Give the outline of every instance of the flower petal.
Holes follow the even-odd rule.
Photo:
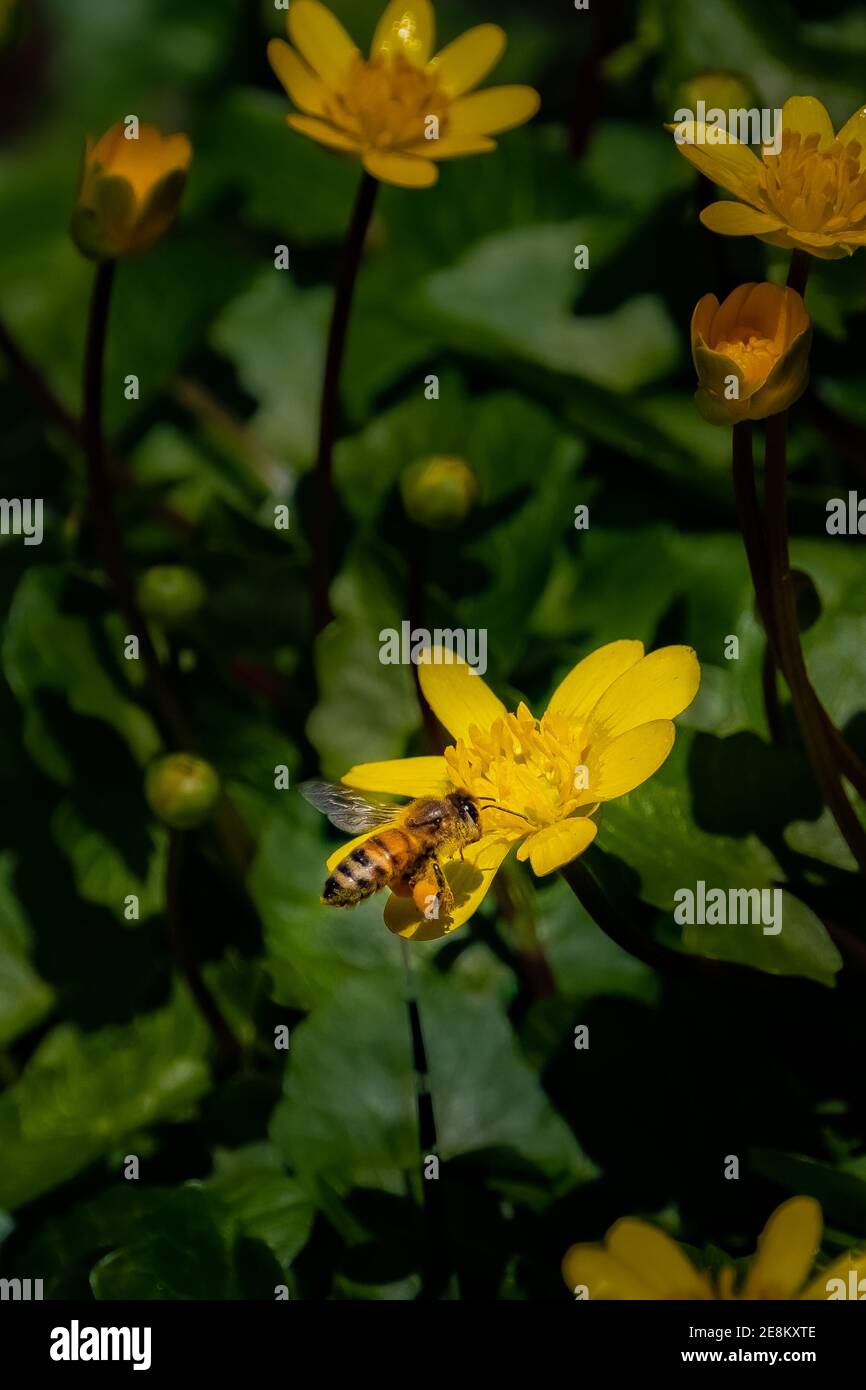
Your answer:
[[[497,24],[482,24],[467,31],[444,48],[429,64],[436,75],[440,87],[452,98],[460,96],[478,86],[500,59],[507,42],[506,34]]]
[[[279,39],[272,39],[267,46],[268,59],[273,70],[289,97],[300,110],[312,115],[322,115],[325,110],[326,88],[321,79],[307,66],[290,45]]]
[[[489,730],[496,721],[507,716],[506,708],[485,683],[483,677],[473,674],[466,662],[455,658],[450,650],[438,646],[421,653],[418,670],[422,692],[434,713],[455,740],[469,738],[470,727],[474,725],[483,731]]]
[[[781,220],[750,206],[730,201],[720,201],[707,206],[700,212],[700,219],[704,226],[716,233],[735,236],[758,235],[779,231],[784,225]]]
[[[673,746],[675,738],[675,726],[671,721],[662,719],[642,724],[609,741],[591,745],[586,757],[588,788],[585,794],[587,801],[597,802],[610,800],[626,794],[650,778],[666,760]]]
[[[338,19],[318,0],[293,0],[288,14],[288,31],[295,47],[313,70],[330,88],[339,85],[352,62],[361,54]]]
[[[866,1274],[866,1249],[859,1252],[851,1251],[841,1256],[826,1268],[810,1282],[799,1296],[805,1300],[827,1300],[829,1296],[828,1284],[831,1279],[842,1279],[846,1290],[845,1297],[848,1298],[849,1279],[851,1272],[855,1273],[858,1289],[861,1280]]]
[[[440,756],[419,756],[357,765],[351,768],[341,779],[344,784],[364,791],[408,796],[413,798],[424,796],[442,796],[453,787],[444,758]]]
[[[438,170],[430,160],[396,153],[368,149],[364,152],[363,159],[364,168],[374,177],[382,182],[402,187],[429,187],[436,183],[438,176]]]
[[[562,1262],[562,1272],[568,1288],[573,1291],[580,1287],[586,1287],[590,1300],[624,1300],[633,1301],[653,1299],[657,1296],[646,1282],[636,1276],[599,1245],[587,1244],[578,1244],[569,1249]]]
[[[722,303],[712,321],[712,337],[705,339],[710,347],[718,342],[731,339],[742,316],[743,306],[754,288],[757,282],[745,282],[731,292]],[[741,206],[724,203],[716,206]]]
[[[291,128],[333,149],[358,154],[360,148],[357,139],[325,121],[313,116],[299,115],[290,115],[285,119]]]
[[[540,99],[534,89],[527,86],[512,85],[493,88],[458,99],[452,107],[449,119],[449,132],[462,134],[493,135],[520,125],[531,119],[539,109]]]
[[[655,720],[670,720],[683,711],[695,697],[700,684],[700,669],[694,649],[684,646],[669,646],[650,653],[612,684],[597,703],[590,716],[591,738],[597,738],[601,734],[611,738]]]
[[[758,380],[749,382],[742,367],[727,355],[707,347],[701,339],[693,347],[693,360],[701,387],[710,393],[728,414],[729,419],[738,414],[737,406],[742,404],[742,414],[746,413],[745,402],[751,394],[758,390],[762,382]],[[726,399],[724,394],[728,379],[733,376],[738,380],[738,397],[733,400]]]
[[[862,106],[856,110],[845,124],[839,131],[837,137],[844,146],[854,140],[858,141],[861,145],[861,149],[866,148],[866,106]]]
[[[577,722],[584,719],[604,692],[615,680],[639,661],[644,656],[644,647],[641,641],[625,639],[606,644],[577,663],[553,693],[547,708],[547,714],[560,714]]]
[[[439,139],[426,140],[405,148],[403,152],[410,155],[431,160],[441,160],[491,152],[496,149],[496,142],[486,136],[470,136],[449,134]]]
[[[709,293],[703,296],[696,306],[692,316],[690,336],[693,350],[697,338],[701,337],[708,345],[714,340],[711,335],[712,326],[720,307],[718,299],[715,294]]]
[[[521,862],[529,858],[533,870],[539,877],[550,873],[582,854],[594,839],[597,833],[597,825],[589,816],[569,818],[548,826],[528,837],[521,846],[517,857]]]
[[[822,102],[813,96],[794,96],[787,99],[783,105],[781,123],[783,134],[788,131],[798,132],[804,141],[810,136],[815,134],[819,136],[818,148],[822,150],[834,142],[835,136],[833,124],[827,111]]]
[[[797,401],[807,388],[809,380],[809,363],[812,334],[810,325],[798,335],[776,363],[763,386],[748,401],[748,418],[753,419],[763,419],[786,410]]]
[[[455,896],[455,905],[451,917],[432,920],[425,919],[412,899],[392,894],[386,905],[384,919],[389,930],[408,939],[427,941],[437,939],[450,934],[467,921],[478,908],[486,895],[500,866],[517,837],[496,832],[483,838],[465,849],[463,859],[451,859],[444,867],[445,877]]]
[[[743,1290],[743,1298],[788,1299],[797,1295],[809,1275],[820,1244],[823,1223],[820,1204],[810,1197],[794,1197],[783,1203],[770,1217],[761,1235]]]
[[[750,202],[760,184],[762,165],[758,157],[747,145],[741,144],[724,130],[709,128],[698,122],[686,121],[668,128],[679,134],[677,145],[680,153],[695,167],[716,184]]]
[[[433,50],[435,23],[433,10],[429,0],[391,0],[377,25],[371,47],[371,57],[381,54],[394,55],[398,53],[416,66],[423,66],[428,62]]]
[[[606,1235],[606,1248],[617,1262],[652,1290],[652,1297],[663,1299],[702,1299],[710,1296],[708,1282],[692,1264],[675,1241],[660,1230],[641,1220],[624,1217]]]

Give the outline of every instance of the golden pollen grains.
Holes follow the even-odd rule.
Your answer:
[[[501,57],[507,37],[496,24],[482,24],[468,31],[434,55],[435,19],[430,0],[391,0],[376,27],[368,57],[364,57],[340,22],[319,0],[293,0],[287,19],[291,45],[276,39],[267,46],[270,64],[300,114],[289,114],[287,122],[295,130],[332,149],[354,156],[374,179],[404,187],[425,187],[437,182],[437,161],[495,150],[493,136],[528,121],[539,108],[538,94],[527,86],[505,86],[475,91]]]
[[[432,122],[437,120],[440,137],[447,132],[448,104],[445,94],[438,90],[434,75],[413,65],[398,53],[391,59],[377,57],[368,62],[358,57],[350,67],[342,93],[325,96],[325,113],[334,125],[357,132],[358,139],[385,151],[425,140],[425,129],[436,129]]]
[[[702,416],[713,424],[728,425],[747,420],[759,420],[784,411],[800,397],[808,384],[812,325],[799,293],[768,283],[749,283],[736,288],[721,305],[714,294],[705,295],[695,308],[691,329],[692,355],[700,384],[694,400]]]
[[[150,248],[172,226],[186,182],[192,151],[188,138],[181,134],[165,136],[157,127],[138,123],[137,118],[129,117],[111,127],[96,143],[87,140],[70,230],[73,240],[84,255],[93,260],[111,260]]]

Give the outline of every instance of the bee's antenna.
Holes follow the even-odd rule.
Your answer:
[[[507,814],[510,814],[529,823],[528,818],[521,813],[514,811],[510,808],[504,807],[488,798],[478,799],[480,805],[486,805],[488,809],[497,809]]]

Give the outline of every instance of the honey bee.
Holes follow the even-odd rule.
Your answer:
[[[376,800],[345,786],[312,780],[301,785],[300,791],[311,804],[324,813],[338,829],[355,834],[385,826],[352,850],[334,869],[324,885],[322,902],[331,907],[352,907],[385,887],[401,896],[412,897],[420,912],[428,919],[451,916],[455,895],[446,880],[441,862],[481,839],[481,802],[467,791],[457,789],[440,798],[423,797],[404,804]]]

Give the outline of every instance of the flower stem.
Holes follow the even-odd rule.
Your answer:
[[[321,403],[316,470],[316,487],[312,566],[312,600],[314,632],[319,633],[331,619],[329,592],[331,574],[331,516],[333,501],[333,479],[332,458],[339,404],[339,383],[355,286],[379,183],[365,172],[361,178],[344,247],[342,262],[337,283],[329,332]]]
[[[756,487],[752,448],[752,427],[749,421],[733,426],[733,483],[741,529],[756,597],[756,603],[767,638],[762,667],[762,684],[766,714],[772,740],[778,746],[784,742],[783,725],[778,696],[776,672],[784,669],[770,584],[767,555],[767,540]],[[810,685],[812,698],[826,727],[839,768],[861,795],[866,797],[866,767],[832,721]]]
[[[103,429],[103,390],[105,349],[116,262],[101,262],[94,278],[85,349],[83,393],[84,409],[82,429],[88,476],[87,518],[96,535],[101,552],[102,562],[131,633],[137,637],[147,680],[164,734],[171,745],[187,752],[201,752],[199,741],[155,649],[146,623],[139,609],[125,551],[122,534],[115,517],[113,486],[108,466]],[[223,793],[216,809],[214,823],[225,851],[239,872],[244,873],[252,860],[253,845],[248,832],[232,803]]]
[[[429,1070],[419,1003],[415,986],[409,947],[404,939],[399,939],[404,972],[406,1001],[414,1067],[420,1154],[423,1167],[431,1156],[439,1161],[438,1138],[435,1114],[429,1080]],[[422,1168],[421,1182],[425,1232],[425,1250],[422,1299],[437,1299],[447,1282],[451,1264],[449,1249],[450,1231],[441,1174],[427,1179]]]
[[[226,1063],[234,1069],[243,1061],[243,1048],[206,985],[199,966],[187,942],[183,924],[184,920],[182,885],[185,850],[185,831],[171,830],[169,840],[166,876],[166,908],[170,952],[177,968],[185,980],[195,1003],[210,1029]]]
[[[811,267],[812,258],[810,254],[801,249],[793,249],[786,284],[788,288],[795,290],[802,297],[804,297]]]
[[[787,412],[769,418],[767,425],[765,467],[765,492],[769,581],[780,662],[788,684],[807,752],[827,806],[862,872],[866,872],[866,833],[845,792],[838,766],[838,741],[810,683],[801,644],[789,552],[786,499],[786,440]]]
[[[754,472],[751,421],[734,424],[732,432],[732,470],[735,499],[758,611],[765,633],[765,648],[762,663],[762,686],[767,723],[773,744],[780,745],[785,741],[776,677],[777,661],[771,599],[765,559],[765,545]]]

